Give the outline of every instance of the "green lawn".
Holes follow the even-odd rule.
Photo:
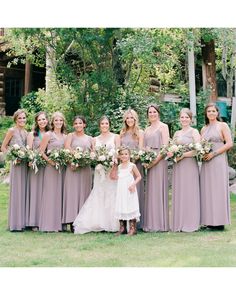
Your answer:
[[[27,231],[20,233],[14,233],[7,231],[7,211],[8,193],[9,187],[1,184],[0,187],[0,267],[29,266],[52,266],[59,267],[63,266],[112,267],[133,266],[142,267],[149,266],[156,267],[171,266],[180,267],[187,266],[191,267],[202,266],[209,266],[213,267],[222,266],[236,266],[236,195],[231,196],[232,225],[227,227],[224,232],[201,231],[194,233],[145,233],[141,232],[136,236],[130,237],[124,236],[116,237],[111,233],[91,233],[83,235],[74,235],[70,233],[44,233]]]

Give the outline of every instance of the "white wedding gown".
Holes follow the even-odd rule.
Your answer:
[[[117,181],[110,179],[109,175],[105,175],[103,170],[100,170],[101,166],[99,165],[95,167],[94,179],[94,183],[93,188],[89,196],[80,211],[73,224],[75,234],[82,234],[90,232],[106,231],[110,232],[114,232],[118,231],[119,227],[119,223],[115,216],[116,193],[117,185]],[[109,149],[115,149],[115,135],[112,135],[108,142],[106,142],[106,147]],[[100,146],[104,144],[99,139],[99,137],[96,138],[95,146]]]

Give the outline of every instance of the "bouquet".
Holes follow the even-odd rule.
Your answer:
[[[140,155],[138,150],[134,149],[131,149],[131,154],[130,158],[131,162],[135,163],[136,161],[140,159]]]
[[[167,145],[163,145],[160,150],[160,155],[162,155],[163,156],[165,160],[173,160],[176,164],[177,162],[177,158],[179,158],[183,156],[183,153],[190,150],[189,147],[190,149],[189,145],[185,145],[177,144],[174,140],[170,140],[168,144]]]
[[[213,144],[205,139],[204,139],[199,142],[201,143],[196,143],[192,144],[195,151],[195,156],[197,160],[197,161],[201,162],[204,161],[204,156],[212,151],[212,148]]]
[[[115,149],[108,150],[106,147],[106,146],[101,145],[103,146],[96,147],[94,152],[91,153],[90,156],[93,162],[97,167],[98,165],[98,169],[104,169],[106,173],[107,172],[111,169],[114,164],[117,164],[117,153]]]
[[[90,152],[88,151],[82,151],[84,150],[80,147],[78,147],[73,151],[71,153],[71,157],[70,162],[69,160],[71,166],[75,168],[75,169],[81,167],[85,167],[91,164]]]
[[[14,165],[20,164],[20,163],[28,161],[27,160],[27,153],[28,147],[22,147],[17,144],[13,144],[9,149],[7,153],[7,159],[12,161]]]
[[[69,162],[71,158],[71,155],[70,150],[66,149],[56,149],[52,150],[48,150],[47,153],[49,160],[52,160],[55,164],[55,168],[60,171],[61,167],[62,167],[66,166]]]
[[[40,152],[36,150],[32,150],[28,149],[27,152],[27,160],[30,164],[31,162],[30,168],[34,170],[36,175],[37,171],[38,173],[39,167],[45,167],[47,165],[47,161],[43,158],[41,153]]]
[[[143,165],[147,164],[147,165],[151,163],[156,159],[157,155],[158,154],[154,151],[150,150],[140,150],[139,153],[139,158],[142,164]]]

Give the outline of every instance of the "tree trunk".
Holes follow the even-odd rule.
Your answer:
[[[218,96],[217,90],[216,75],[216,71],[215,58],[216,60],[215,51],[215,47],[214,40],[210,40],[209,42],[205,42],[202,38],[201,42],[202,44],[202,55],[203,67],[202,66],[203,73],[203,85],[204,89],[209,88],[211,92],[210,95],[210,100],[212,101],[216,101]]]
[[[26,61],[25,66],[25,76],[24,91],[24,95],[29,94],[27,93],[31,92],[31,89],[32,67],[31,63],[28,61]]]

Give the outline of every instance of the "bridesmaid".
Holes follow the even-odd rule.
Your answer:
[[[90,167],[79,168],[74,170],[69,164],[66,170],[64,185],[63,202],[63,207],[62,224],[70,224],[70,228],[73,233],[73,227],[72,225],[81,208],[89,195],[92,187],[92,171]],[[92,150],[92,137],[85,134],[84,130],[86,126],[86,119],[82,116],[76,116],[73,122],[73,126],[75,130],[73,133],[68,134],[65,143],[65,148],[71,150],[75,150],[78,146],[84,150]]]
[[[45,167],[44,178],[44,183],[42,195],[42,203],[39,224],[39,230],[47,232],[57,232],[62,230],[62,223],[61,221],[62,217],[63,185],[64,171],[59,171],[55,169],[55,163],[47,157],[46,153],[46,149],[49,150],[60,149],[64,147],[66,136],[64,133],[65,131],[65,119],[62,113],[56,112],[52,115],[51,126],[51,131],[46,132],[44,136],[40,145],[40,151],[42,152],[44,159],[48,161],[48,165]]]
[[[228,165],[226,152],[233,146],[230,130],[227,124],[223,122],[220,122],[219,113],[219,109],[215,103],[209,103],[205,108],[205,121],[206,125],[202,128],[201,132],[202,138],[207,140],[213,143],[213,151],[206,155],[203,163],[202,164],[200,176],[201,202],[201,224],[213,229],[218,229],[223,230],[225,225],[230,223],[230,201],[229,190],[228,169]]]
[[[14,166],[11,162],[10,177],[10,192],[9,209],[8,222],[10,231],[20,231],[24,230],[25,226],[25,213],[26,191],[27,169],[27,163],[20,163]],[[13,119],[15,123],[15,126],[9,129],[3,141],[1,148],[1,152],[7,152],[8,146],[13,146],[11,145],[17,144],[22,147],[26,146],[27,135],[27,131],[25,129],[26,119],[26,115],[25,110],[19,109],[13,114]]]
[[[35,175],[35,171],[29,168],[27,185],[26,204],[26,226],[31,227],[33,231],[37,231],[39,226],[39,217],[41,206],[41,201],[43,185],[44,167],[39,167],[38,171]],[[35,122],[34,131],[30,132],[27,138],[27,144],[31,150],[38,150],[43,137],[46,132],[49,131],[49,122],[46,112],[41,111],[36,114],[35,118]]]
[[[163,144],[168,144],[169,138],[169,132],[168,125],[160,121],[160,113],[159,106],[155,104],[150,104],[147,109],[147,114],[150,126],[145,129],[144,134],[144,147],[147,149],[151,149],[157,152],[157,157],[148,167],[147,165],[148,170],[147,177],[146,190],[144,218],[144,226],[143,230],[149,232],[161,231],[163,232],[169,230],[168,193],[168,170],[167,163],[158,152]]]
[[[128,109],[124,114],[123,119],[123,127],[120,133],[120,144],[129,147],[130,149],[134,149],[138,151],[138,150],[143,149],[143,136],[144,132],[139,127],[139,122],[137,113],[132,109]],[[141,181],[137,184],[137,191],[139,199],[139,205],[141,217],[140,216],[140,221],[138,227],[142,229],[143,228],[144,208],[144,183],[143,168],[140,161],[139,160],[136,164],[136,165],[142,177]]]
[[[172,185],[172,219],[171,230],[175,232],[190,232],[197,231],[200,225],[200,200],[199,177],[199,169],[198,164],[194,156],[194,151],[188,151],[183,154],[183,156],[177,159],[178,162],[173,166]],[[200,142],[200,135],[197,129],[195,129],[190,126],[192,121],[192,112],[187,108],[185,108],[180,111],[180,121],[182,128],[174,134],[174,139],[177,143],[182,145]]]

